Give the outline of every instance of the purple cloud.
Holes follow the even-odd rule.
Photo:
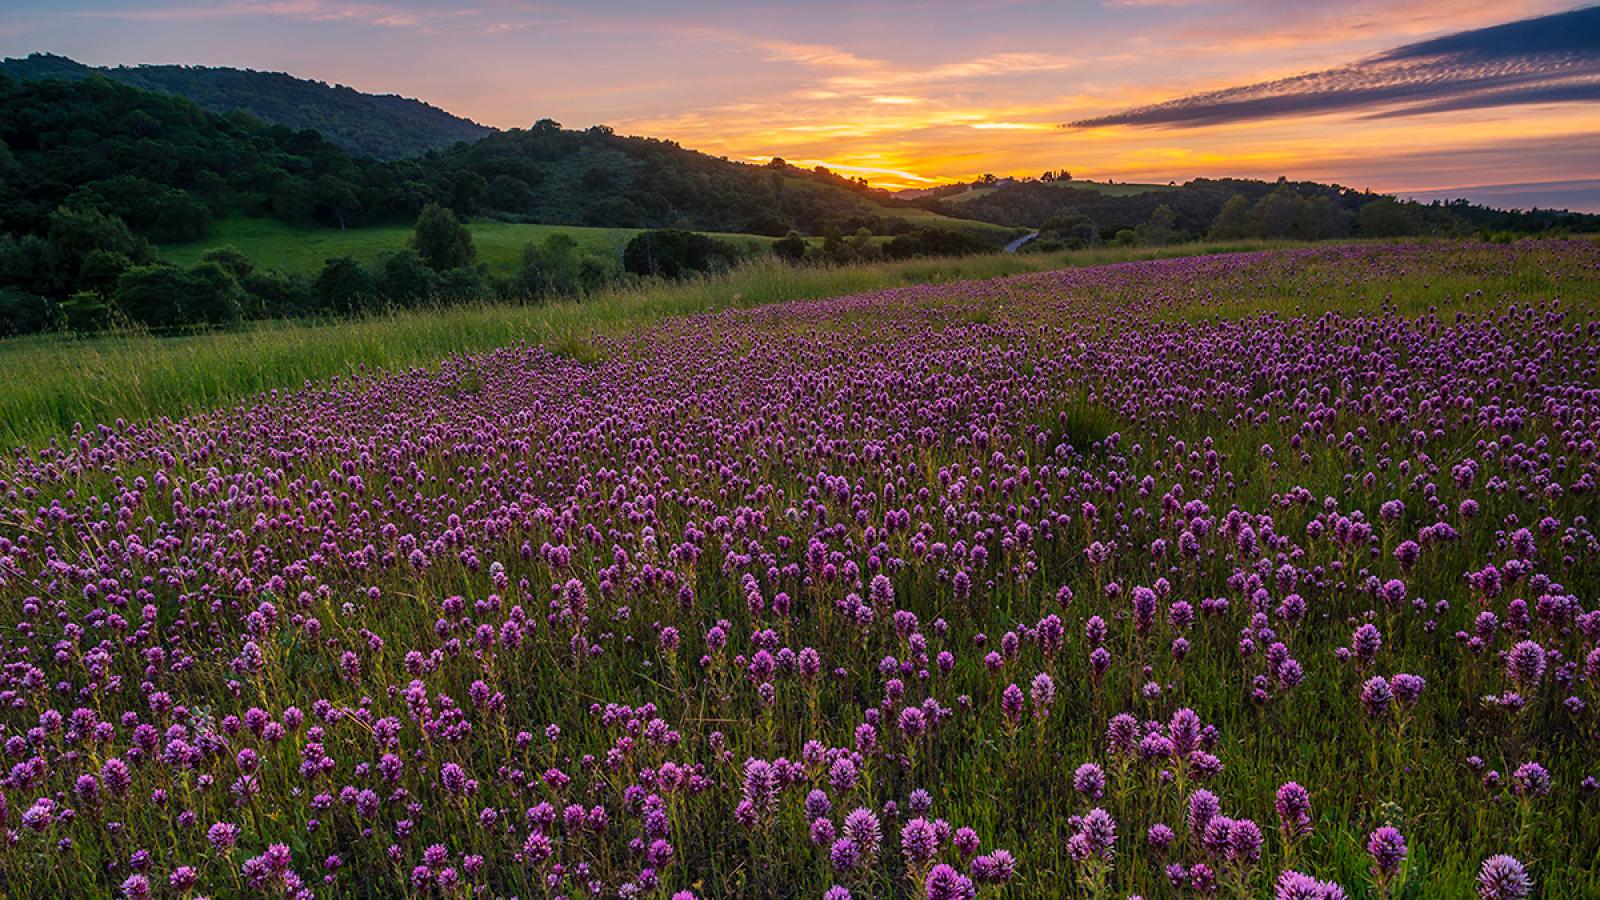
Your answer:
[[[1453,110],[1519,105],[1600,100],[1600,6],[1453,34],[1406,45],[1346,66],[1278,80],[1208,92],[1073,122],[1068,127],[1085,128],[1112,125],[1195,127],[1293,115],[1309,115],[1339,111],[1364,111],[1373,117],[1393,117]]]

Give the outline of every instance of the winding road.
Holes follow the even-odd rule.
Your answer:
[[[1033,231],[1028,234],[1012,241],[1007,244],[1004,249],[1006,253],[1016,253],[1025,245],[1037,237],[1039,233],[1038,231]]]

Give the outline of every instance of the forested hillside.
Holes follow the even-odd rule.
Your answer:
[[[140,88],[183,96],[216,113],[244,112],[267,123],[318,131],[323,137],[354,154],[381,159],[401,159],[483,137],[494,130],[419,100],[388,94],[368,94],[343,85],[334,85],[281,73],[222,67],[164,65],[91,67],[61,56],[36,53],[25,58],[4,60],[0,69],[21,80],[80,79],[97,74]]]
[[[1462,201],[1425,204],[1324,183],[1201,178],[1177,186],[1121,191],[1097,184],[1043,179],[1006,180],[976,189],[958,186],[931,193],[914,201],[927,209],[1007,226],[1037,228],[1046,234],[1039,247],[1078,246],[1116,239],[1118,234],[1143,243],[1167,243],[1204,236],[1219,239],[1258,237],[1315,240],[1355,236],[1458,235],[1485,232],[1541,233],[1559,230],[1596,230],[1600,216],[1551,210],[1511,211],[1494,209]]]

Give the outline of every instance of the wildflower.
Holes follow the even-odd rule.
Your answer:
[[[1482,864],[1478,878],[1478,893],[1481,900],[1524,900],[1532,893],[1533,883],[1522,863],[1513,857],[1501,854],[1489,857]]]

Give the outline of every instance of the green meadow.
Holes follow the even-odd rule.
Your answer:
[[[341,230],[322,226],[298,227],[277,220],[234,216],[216,223],[205,241],[160,246],[160,258],[185,266],[199,262],[206,250],[231,245],[265,268],[314,276],[330,258],[349,256],[366,266],[407,246],[414,229],[408,225],[384,225]],[[511,271],[521,263],[524,247],[558,233],[574,238],[583,253],[619,257],[638,229],[490,222],[468,223],[479,261],[501,275]],[[751,253],[770,245],[772,238],[741,234],[715,234]]]

